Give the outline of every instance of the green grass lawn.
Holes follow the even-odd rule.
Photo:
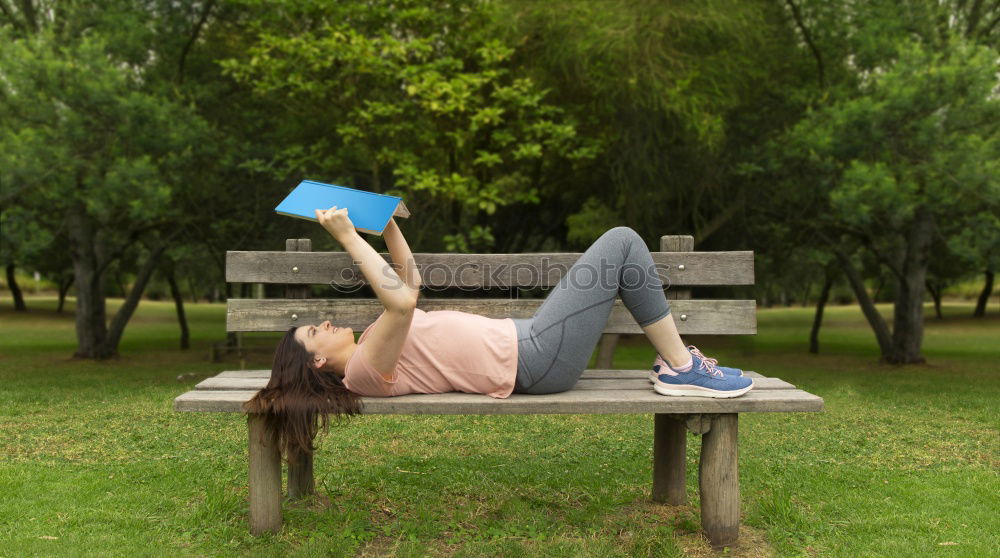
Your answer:
[[[710,555],[698,532],[697,437],[688,437],[690,507],[669,507],[649,502],[653,418],[646,416],[375,416],[358,418],[322,439],[315,463],[319,498],[306,504],[284,505],[285,528],[277,536],[250,537],[247,526],[246,427],[242,416],[173,413],[171,400],[205,377],[236,365],[208,362],[209,346],[224,336],[224,305],[188,305],[194,349],[176,350],[178,330],[170,303],[143,302],[124,335],[120,359],[105,362],[75,361],[72,314],[55,314],[55,300],[30,298],[28,313],[13,313],[9,299],[0,302],[0,557],[44,555],[142,555],[647,556]],[[819,357],[805,353],[811,309],[761,310],[757,337],[697,339],[703,350],[727,363],[783,378],[826,399],[824,414],[744,414],[741,421],[740,464],[744,545],[734,554],[757,556],[995,556],[1000,545],[1000,315],[973,321],[970,305],[945,305],[945,321],[928,320],[925,345],[926,366],[892,367],[878,364],[873,336],[855,307],[828,308]],[[646,368],[653,354],[643,339],[631,339],[618,350],[616,366]],[[257,352],[247,367],[268,367],[266,352]]]

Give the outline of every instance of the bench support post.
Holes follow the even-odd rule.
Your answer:
[[[684,505],[686,501],[685,479],[686,467],[686,432],[684,423],[668,414],[654,414],[653,479],[652,497],[653,501],[675,505]]]
[[[602,334],[598,346],[598,350],[594,366],[598,369],[611,369],[613,365],[614,352],[620,336],[619,334]]]
[[[288,466],[288,497],[291,499],[300,499],[305,497],[314,493],[313,458],[313,453],[299,454],[294,461],[290,460]]]
[[[699,471],[699,485],[701,500],[701,512],[702,526],[714,548],[731,547],[737,545],[740,513],[739,506],[738,458],[737,442],[738,438],[738,413],[713,415],[711,422],[711,429],[703,435]]]
[[[293,499],[299,499],[315,493],[313,469],[313,453],[297,455],[295,459],[289,459],[288,470],[288,498]],[[286,239],[286,252],[311,252],[311,239]],[[285,285],[285,297],[291,299],[304,299],[309,297],[309,285]]]
[[[267,532],[278,533],[281,529],[282,524],[281,503],[281,469],[280,452],[273,432],[267,427],[265,414],[248,414],[249,446],[249,514],[251,534],[258,535]]]
[[[682,415],[656,414],[654,425],[654,473],[652,499],[657,502],[663,502],[673,505],[686,505],[685,475],[686,471],[686,433],[685,422],[686,416]],[[667,235],[660,238],[660,250],[664,252],[693,252],[694,236],[680,235]],[[667,289],[668,298],[679,299],[689,299],[691,295],[690,289]]]

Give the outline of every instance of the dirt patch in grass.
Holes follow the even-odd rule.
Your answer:
[[[745,558],[770,558],[777,555],[775,551],[768,542],[766,536],[763,531],[742,524],[739,531],[739,545],[733,548],[727,548],[722,551],[714,550],[706,536],[702,532],[681,534],[677,536],[678,545],[686,556],[693,558],[714,558],[718,556]]]
[[[400,543],[397,538],[379,535],[374,538],[362,546],[357,552],[356,556],[362,558],[391,556],[395,555]]]
[[[739,546],[718,551],[713,549],[701,527],[700,510],[690,505],[677,506],[646,501],[639,501],[623,510],[639,529],[643,525],[668,525],[673,528],[675,544],[687,556],[694,558],[714,558],[720,556],[729,556],[745,558],[769,558],[777,555],[775,550],[770,544],[764,531],[747,525],[740,525]]]

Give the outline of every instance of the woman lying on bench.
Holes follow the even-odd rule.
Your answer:
[[[722,367],[693,347],[685,347],[678,333],[650,253],[638,233],[627,227],[612,228],[595,241],[567,272],[530,319],[494,319],[457,311],[424,312],[416,307],[421,280],[408,245],[393,219],[382,233],[396,270],[357,233],[345,209],[315,210],[319,222],[355,260],[385,309],[355,342],[353,330],[325,323],[290,328],[278,345],[268,386],[246,405],[247,411],[268,413],[283,422],[284,439],[312,440],[317,416],[352,414],[360,411],[358,396],[382,396],[459,391],[507,398],[511,393],[546,394],[570,390],[580,378],[604,328],[617,295],[659,353],[649,376],[657,393],[671,396],[736,397],[752,389],[754,383],[738,369]]]

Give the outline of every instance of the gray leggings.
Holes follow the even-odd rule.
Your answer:
[[[616,296],[620,296],[630,313],[640,326],[646,326],[665,318],[671,312],[647,246],[635,231],[627,227],[618,227],[608,231],[592,244],[549,294],[531,319],[514,319],[518,336],[518,368],[514,391],[518,393],[543,394],[569,390],[575,385],[585,368],[606,324]]]

